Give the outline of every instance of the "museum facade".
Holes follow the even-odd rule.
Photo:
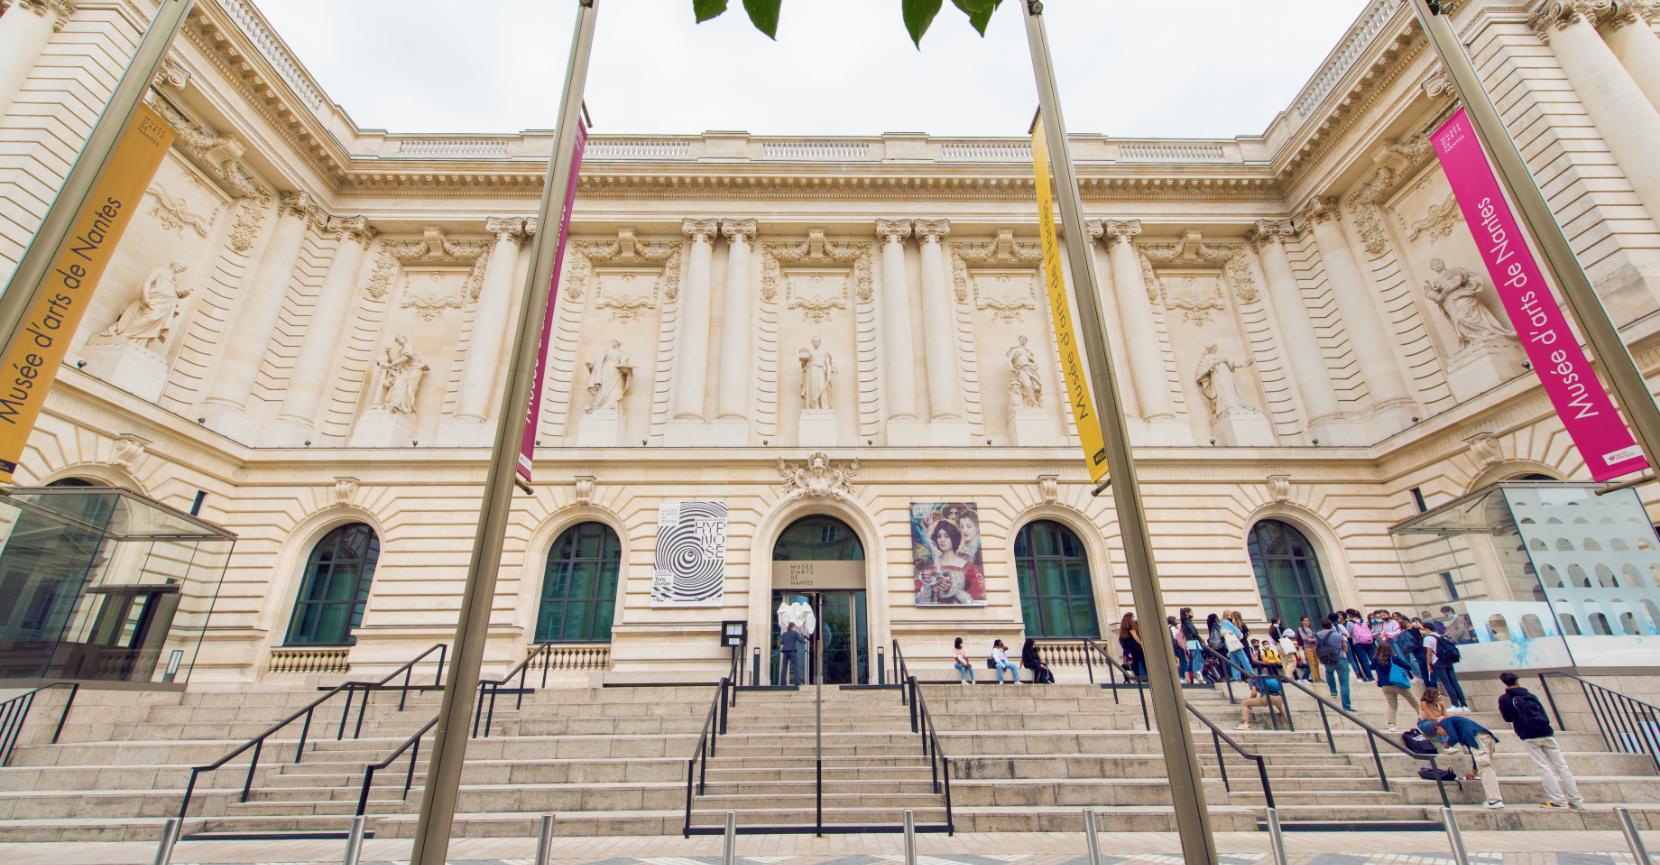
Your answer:
[[[772,679],[780,606],[822,592],[814,625],[827,636],[827,681],[870,681],[896,639],[913,665],[942,667],[955,636],[980,656],[993,640],[1111,638],[1131,604],[1110,491],[1095,496],[1076,443],[1042,284],[1030,147],[1024,138],[869,137],[613,136],[596,131],[584,161],[547,368],[531,492],[517,494],[491,619],[489,665],[503,669],[545,643],[560,674],[583,681],[705,680],[727,668],[721,624],[741,621]],[[235,534],[190,681],[205,684],[391,668],[453,633],[528,255],[551,134],[395,134],[359,128],[335,105],[248,0],[200,0],[153,86],[149,101],[180,131],[81,326],[17,474],[20,485],[118,485]],[[1449,86],[1403,0],[1372,0],[1289,107],[1261,134],[1209,141],[1073,136],[1088,231],[1167,605],[1240,610],[1250,622],[1349,607],[1429,609],[1507,591],[1481,568],[1402,545],[1390,527],[1505,478],[1588,480],[1502,311],[1426,135],[1457,108]],[[1645,371],[1660,368],[1660,49],[1653,2],[1463,0],[1454,19],[1583,262]],[[8,0],[0,17],[0,273],[22,254],[155,5],[147,0]],[[51,586],[8,571],[6,639],[39,638]]]

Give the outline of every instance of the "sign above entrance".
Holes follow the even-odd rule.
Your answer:
[[[801,590],[865,590],[865,563],[861,561],[810,561],[777,561],[773,563],[773,590],[778,591]]]

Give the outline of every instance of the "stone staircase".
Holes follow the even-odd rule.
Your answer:
[[[561,835],[677,835],[685,829],[688,768],[715,691],[713,686],[548,689],[499,699],[491,735],[470,742],[454,831],[459,836],[528,835],[538,814],[556,813]],[[1145,730],[1135,690],[1079,684],[963,687],[938,684],[921,686],[950,766],[951,818],[959,832],[1077,831],[1081,808],[1098,808],[1105,831],[1173,831],[1170,797],[1157,733]],[[0,840],[152,840],[178,808],[191,765],[209,764],[319,695],[314,687],[243,692],[142,693],[82,690],[59,744],[45,744],[56,709],[43,698],[0,780]],[[293,762],[298,725],[268,741],[247,802],[238,802],[249,763],[242,757],[197,783],[187,834],[343,833],[357,809],[365,766],[385,759],[436,714],[439,694],[420,690],[399,713],[396,693],[375,695],[357,738],[355,709],[338,741],[340,705],[320,708],[301,762]],[[1220,687],[1184,689],[1188,701],[1244,748],[1263,756],[1280,817],[1290,828],[1416,826],[1432,822],[1441,803],[1435,784],[1417,779],[1418,762],[1389,748],[1379,751],[1391,789],[1382,791],[1366,735],[1333,712],[1330,743],[1311,700],[1292,693],[1297,730],[1233,731],[1239,712]],[[805,691],[741,691],[692,805],[693,830],[719,827],[729,809],[747,830],[810,830],[816,819],[814,693]],[[943,779],[939,791],[897,689],[824,689],[824,823],[830,830],[895,826],[909,809],[923,827],[946,823]],[[1660,828],[1660,777],[1648,756],[1610,753],[1594,727],[1579,725],[1559,736],[1590,805],[1584,812],[1539,810],[1542,793],[1530,761],[1492,712],[1471,716],[1503,735],[1498,765],[1510,809],[1464,808],[1465,829],[1612,829],[1614,803],[1631,807],[1640,825]],[[1221,831],[1258,829],[1266,804],[1255,765],[1193,722],[1214,829]],[[408,837],[414,830],[430,735],[411,774],[407,755],[379,773],[366,803],[371,829],[381,837]],[[1371,685],[1356,684],[1358,714],[1382,722],[1381,698]],[[1480,785],[1447,786],[1456,806],[1480,803]],[[1477,707],[1495,703],[1489,691],[1471,694]]]

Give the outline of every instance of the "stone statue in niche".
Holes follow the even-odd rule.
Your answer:
[[[832,390],[835,370],[831,353],[822,347],[822,341],[818,336],[811,339],[811,347],[800,349],[799,360],[802,370],[801,395],[803,410],[827,411],[832,409]]]
[[[1036,355],[1028,346],[1028,338],[1020,335],[1017,345],[1008,350],[1006,354],[1009,364],[1011,377],[1010,384],[1011,408],[1036,408],[1042,406],[1043,388],[1038,370]]]
[[[587,389],[590,395],[590,403],[586,411],[590,413],[595,411],[616,408],[629,389],[634,369],[631,362],[622,350],[620,341],[615,339],[597,362],[585,363],[592,379]]]
[[[375,406],[393,414],[414,414],[419,384],[429,367],[418,354],[409,348],[407,337],[400,335],[395,337],[392,345],[385,347],[385,359],[375,362],[381,374],[380,386]]]
[[[1433,259],[1429,267],[1438,276],[1425,282],[1426,295],[1440,307],[1456,332],[1460,349],[1479,344],[1510,344],[1519,341],[1516,332],[1499,321],[1479,300],[1485,284],[1478,276],[1468,269],[1446,265],[1442,259]]]
[[[1204,394],[1213,405],[1213,416],[1218,417],[1252,414],[1259,414],[1260,410],[1248,405],[1241,394],[1235,373],[1240,368],[1252,365],[1251,359],[1240,364],[1217,355],[1217,345],[1213,343],[1206,346],[1205,353],[1198,364],[1195,379]]]
[[[179,302],[191,292],[179,284],[177,276],[187,269],[183,263],[174,262],[152,271],[146,279],[137,298],[125,308],[114,323],[99,335],[114,340],[124,340],[140,347],[153,350],[165,343],[172,331],[173,323],[179,312]]]

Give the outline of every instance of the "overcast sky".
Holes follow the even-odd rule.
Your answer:
[[[918,53],[904,33],[897,0],[785,0],[777,43],[754,31],[736,0],[725,17],[694,25],[690,0],[608,0],[603,4],[586,98],[599,133],[695,133],[715,129],[777,134],[878,134],[885,131],[918,131],[941,135],[1024,135],[1036,101],[1021,15],[1014,0],[1000,8],[983,41],[948,1]],[[1049,0],[1046,17],[1070,131],[1132,136],[1219,137],[1260,133],[1297,93],[1367,3],[1361,0]],[[401,132],[508,132],[553,126],[571,32],[575,0],[257,0],[257,4],[329,94],[362,127]]]

